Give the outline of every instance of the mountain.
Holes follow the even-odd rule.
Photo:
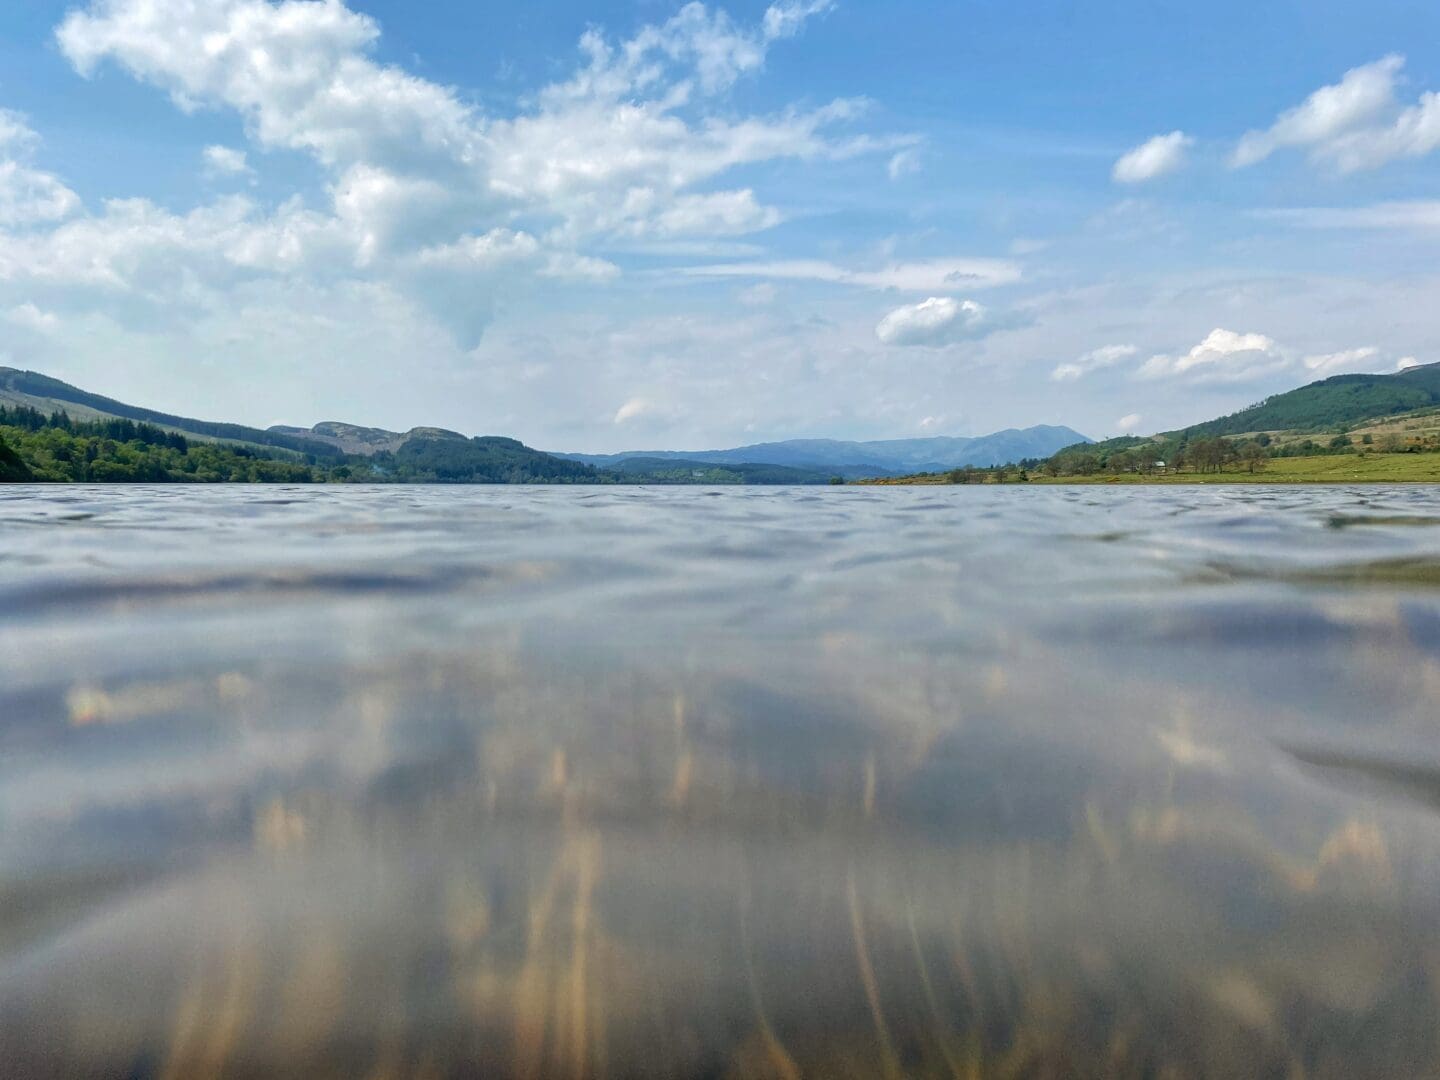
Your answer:
[[[556,455],[609,469],[628,459],[673,460],[726,465],[753,464],[777,465],[850,478],[882,476],[942,470],[969,465],[980,467],[1046,457],[1067,446],[1091,440],[1068,427],[1042,425],[1023,429],[1009,429],[978,437],[939,437],[870,441],[845,441],[825,439],[801,439],[749,445],[730,449],[703,451],[631,451],[605,455],[571,453]]]
[[[939,437],[862,442],[819,439],[791,440],[709,451],[641,451],[606,455],[550,454],[501,436],[470,437],[437,427],[417,427],[403,433],[330,420],[307,427],[277,425],[266,429],[192,418],[127,404],[36,372],[0,367],[0,425],[21,466],[41,480],[105,481],[519,483],[824,484],[835,478],[881,477],[969,465],[983,466],[1046,457],[1061,447],[1088,440],[1070,428],[1046,426],[1007,430],[972,438]],[[0,469],[17,476],[14,464],[0,461]]]

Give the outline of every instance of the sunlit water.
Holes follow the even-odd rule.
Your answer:
[[[0,1073],[19,1076],[1145,1075],[1416,1076],[1440,1071],[1440,493],[1414,489],[1234,489],[47,488],[0,488]]]

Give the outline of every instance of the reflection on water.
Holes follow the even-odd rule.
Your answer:
[[[1432,1075],[1440,1070],[1440,529],[1440,493],[1390,490],[956,488],[821,491],[662,489],[8,489],[0,495],[0,1054],[14,1076],[341,1076]]]

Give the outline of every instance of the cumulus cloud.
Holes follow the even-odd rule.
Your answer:
[[[1197,381],[1224,382],[1244,382],[1278,372],[1288,366],[1289,362],[1274,339],[1259,333],[1240,333],[1217,327],[1209,333],[1204,340],[1182,355],[1156,354],[1143,364],[1138,373],[1142,378],[1184,377]]]
[[[1072,361],[1059,364],[1053,370],[1050,377],[1053,381],[1074,381],[1092,372],[1113,366],[1136,355],[1139,351],[1134,345],[1124,344],[1116,344],[1103,346],[1088,352]]]
[[[931,297],[918,303],[899,307],[887,313],[875,327],[876,338],[887,345],[940,347],[983,337],[997,330],[1016,325],[1016,320],[997,317],[977,302],[946,297]]]
[[[875,327],[876,337],[885,344],[940,346],[978,336],[985,321],[985,308],[971,300],[958,301],[948,297],[932,297],[916,304],[899,307],[886,314]]]
[[[1194,144],[1194,138],[1177,129],[1167,134],[1157,135],[1126,153],[1115,162],[1112,171],[1112,177],[1116,182],[1130,184],[1145,182],[1173,172],[1184,165],[1188,148]]]
[[[644,26],[631,39],[612,43],[596,28],[581,37],[582,66],[571,78],[543,87],[528,110],[510,118],[483,116],[454,91],[371,58],[380,30],[374,20],[334,0],[319,3],[219,0],[177,8],[144,0],[96,0],[89,8],[69,14],[57,31],[58,44],[77,70],[88,76],[107,60],[167,92],[182,109],[221,105],[238,111],[258,145],[307,151],[337,176],[337,187],[350,187],[357,172],[373,184],[389,177],[391,199],[384,211],[393,215],[414,200],[417,216],[433,215],[438,190],[453,221],[498,216],[515,208],[558,220],[572,240],[591,235],[729,235],[766,228],[779,220],[779,211],[760,205],[750,189],[703,191],[693,189],[738,166],[773,159],[842,157],[886,148],[885,139],[830,139],[824,132],[861,115],[864,102],[842,100],[809,110],[790,109],[777,116],[733,116],[704,108],[703,102],[762,66],[771,43],[796,35],[807,19],[829,8],[827,3],[781,3],[770,7],[757,27],[740,26],[724,12],[692,2],[664,23]]]
[[[1416,367],[1421,366],[1421,362],[1414,356],[1407,356],[1399,359],[1396,364],[1396,370],[1401,371]]]
[[[59,221],[76,212],[80,204],[78,196],[53,174],[34,168],[30,158],[40,140],[21,114],[0,108],[0,227],[33,225]]]
[[[1235,168],[1254,165],[1282,148],[1306,150],[1313,160],[1325,162],[1345,173],[1374,168],[1398,158],[1423,156],[1440,147],[1440,93],[1424,92],[1415,104],[1402,108],[1395,95],[1397,80],[1405,62],[1403,57],[1393,54],[1346,72],[1339,82],[1319,88],[1300,104],[1282,113],[1268,129],[1248,132],[1238,143],[1230,159]]]
[[[1118,419],[1115,423],[1116,429],[1124,433],[1128,433],[1132,432],[1138,428],[1142,420],[1141,414],[1137,413],[1130,413]]]
[[[160,3],[155,0],[92,0],[66,16],[55,32],[60,51],[83,76],[110,65],[166,93],[181,110],[226,109],[240,115],[252,145],[307,153],[323,168],[328,206],[307,206],[297,197],[271,209],[232,197],[176,214],[141,199],[117,199],[85,215],[75,194],[25,160],[38,140],[16,115],[0,112],[0,227],[66,222],[46,239],[0,241],[0,279],[102,289],[97,304],[142,296],[159,310],[165,289],[187,289],[186,304],[201,303],[246,274],[310,275],[313,281],[368,280],[401,289],[457,330],[465,347],[474,345],[487,320],[493,293],[517,274],[603,283],[619,274],[618,266],[584,250],[595,243],[710,243],[767,229],[784,218],[750,187],[725,186],[723,176],[739,167],[777,159],[828,160],[901,150],[916,139],[836,133],[862,120],[867,103],[850,99],[758,116],[736,110],[725,95],[736,82],[763,69],[769,49],[830,8],[830,0],[779,0],[753,24],[695,2],[619,41],[594,28],[580,37],[580,60],[571,74],[538,90],[511,116],[487,116],[455,90],[375,59],[380,25],[340,0],[209,0],[205,3]],[[202,154],[210,175],[241,176],[253,171],[243,149],[211,145]]]

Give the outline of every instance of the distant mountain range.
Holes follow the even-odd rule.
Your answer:
[[[1091,440],[1069,427],[1041,425],[1022,429],[1009,429],[978,437],[936,437],[870,441],[847,441],[824,439],[800,439],[748,445],[730,449],[699,451],[644,450],[607,454],[568,453],[557,455],[603,468],[613,468],[625,462],[640,459],[648,462],[667,459],[706,464],[764,464],[832,474],[852,478],[899,475],[969,466],[984,467],[1046,457],[1067,446]]]
[[[470,438],[438,428],[417,428],[402,434],[332,422],[309,429],[279,426],[268,429],[204,421],[135,406],[89,392],[39,373],[0,367],[0,409],[18,410],[12,418],[26,437],[18,447],[22,460],[28,447],[35,459],[24,464],[37,479],[143,481],[254,480],[282,482],[613,483],[620,479],[581,463],[555,457],[508,438],[492,436]],[[46,442],[43,427],[86,440],[83,460],[68,448],[60,458]],[[138,441],[144,450],[127,453],[113,447],[121,441]],[[42,421],[63,412],[65,427]],[[90,452],[109,456],[97,462]]]
[[[1049,456],[1061,447],[1089,440],[1067,427],[1040,426],[971,438],[942,437],[861,442],[816,439],[757,444],[733,449],[690,452],[644,451],[599,455],[547,453],[499,436],[468,437],[442,428],[417,427],[403,433],[328,420],[308,428],[278,425],[263,429],[237,424],[199,420],[123,403],[36,372],[0,367],[0,407],[32,409],[46,416],[60,411],[81,424],[125,419],[198,441],[292,463],[306,463],[326,478],[460,482],[573,482],[808,484],[826,483],[833,477],[875,477],[972,465],[983,466]]]

